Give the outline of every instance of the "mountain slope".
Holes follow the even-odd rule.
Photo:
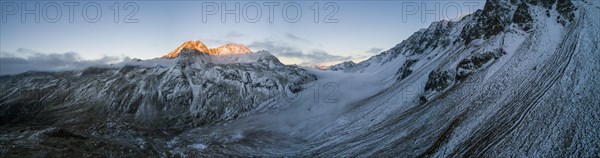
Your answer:
[[[323,157],[334,155],[388,156],[392,155],[444,157],[452,156],[515,157],[531,156],[550,157],[565,156],[596,157],[600,147],[597,128],[600,124],[596,121],[600,113],[597,93],[600,89],[596,76],[600,75],[598,44],[598,2],[579,1],[572,21],[564,21],[566,13],[556,10],[550,10],[550,16],[546,15],[547,5],[533,2],[508,5],[506,11],[522,12],[517,9],[526,4],[531,18],[530,29],[525,29],[519,25],[512,23],[494,27],[489,24],[479,25],[491,3],[509,4],[514,2],[488,1],[484,10],[476,13],[453,25],[457,28],[444,29],[445,24],[435,23],[429,29],[419,32],[396,47],[345,71],[365,72],[390,67],[388,72],[398,68],[395,85],[380,94],[359,103],[344,117],[328,125],[335,127],[324,131],[330,135],[351,134],[344,136],[336,136],[314,144],[325,144],[306,150]],[[426,34],[435,35],[439,31],[447,34],[432,41],[419,44],[435,43],[434,46],[416,47],[410,42],[430,39]],[[498,28],[500,32],[481,35],[478,40],[464,34],[484,32]],[[415,85],[419,90],[406,100],[392,99],[404,97]],[[492,14],[498,19],[512,19],[509,13]],[[452,38],[454,30],[462,30],[459,38]],[[444,43],[447,36],[454,40],[447,47]],[[548,4],[556,8],[566,1]],[[481,31],[470,30],[474,26],[483,26]],[[347,130],[353,127],[364,127],[359,130]],[[406,64],[396,65],[391,62],[402,62]],[[426,48],[421,56],[419,48]],[[396,58],[394,53],[403,53]],[[339,144],[348,144],[342,148]],[[382,117],[382,113],[389,114]]]

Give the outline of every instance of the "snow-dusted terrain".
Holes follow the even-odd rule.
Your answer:
[[[190,127],[234,119],[244,115],[252,110],[261,110],[273,108],[274,102],[287,92],[296,93],[302,90],[302,84],[315,80],[314,76],[299,68],[284,65],[268,52],[262,51],[245,55],[227,55],[213,56],[190,49],[183,49],[176,59],[157,59],[142,61],[133,61],[114,65],[88,68],[79,71],[51,72],[30,72],[13,76],[7,76],[1,79],[4,89],[0,98],[2,102],[2,123],[8,124],[31,120],[33,124],[77,124],[87,120],[98,121],[134,122],[153,127]],[[74,115],[61,115],[71,113]]]
[[[69,155],[108,156],[112,155],[127,156],[195,157],[254,156],[279,157],[466,157],[600,157],[600,57],[600,2],[590,0],[569,1],[489,0],[483,9],[465,17],[459,21],[439,21],[420,31],[394,47],[360,63],[348,62],[333,66],[327,70],[307,69],[284,65],[266,51],[251,53],[235,53],[216,56],[193,49],[182,49],[167,58],[130,62],[104,67],[56,73],[33,72],[12,76],[0,76],[2,132],[0,136],[0,156],[64,156]]]

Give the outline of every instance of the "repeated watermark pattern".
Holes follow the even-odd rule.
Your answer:
[[[212,23],[216,22],[225,23],[239,23],[243,22],[248,23],[267,22],[272,23],[280,21],[290,23],[296,23],[304,19],[310,20],[315,23],[340,23],[340,3],[346,1],[301,1],[297,2],[291,1],[199,1],[194,5],[198,5],[201,12],[200,18],[203,23]],[[10,2],[1,2],[1,18],[2,23],[12,22],[31,23],[38,23],[42,22],[53,23],[64,21],[71,23],[79,21],[91,23],[96,23],[102,20],[109,20],[116,23],[139,23],[137,15],[140,10],[138,3],[151,3],[153,2],[127,1],[88,1],[84,2],[76,1],[12,1]],[[456,18],[475,11],[482,6],[482,2],[478,1],[469,0],[449,2],[447,1],[438,1],[400,0],[401,5],[400,10],[402,22],[407,23],[413,19],[418,19],[423,23],[427,22],[428,18],[435,20]]]

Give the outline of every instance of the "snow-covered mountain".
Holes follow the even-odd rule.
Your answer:
[[[57,73],[33,72],[0,78],[0,84],[3,88],[0,100],[3,133],[0,137],[2,155],[40,155],[63,156],[65,150],[74,155],[104,156],[115,153],[121,156],[204,157],[246,156],[281,157],[286,156],[309,157],[513,157],[597,157],[600,152],[600,86],[600,50],[600,2],[590,0],[546,0],[542,1],[522,0],[488,0],[483,9],[456,21],[439,21],[417,32],[394,47],[360,63],[347,62],[332,66],[328,70],[306,69],[284,65],[266,51],[251,53],[239,46],[221,49],[223,53],[215,53],[200,42],[188,42],[162,58],[124,63],[120,65]],[[36,149],[40,152],[27,152]]]
[[[252,53],[252,51],[244,45],[240,44],[227,44],[220,46],[216,48],[211,48],[209,49],[205,44],[198,40],[196,41],[189,41],[185,42],[177,48],[169,53],[163,56],[163,58],[174,58],[178,56],[184,49],[190,49],[199,52],[207,53],[209,55],[224,55],[245,54]]]
[[[314,76],[299,68],[284,65],[275,57],[265,51],[253,52],[241,45],[226,45],[213,50],[213,54],[198,51],[201,45],[200,41],[191,44],[187,42],[168,55],[169,59],[157,59],[129,62],[117,65],[100,67],[92,67],[79,71],[51,72],[30,72],[13,76],[6,76],[0,79],[3,89],[0,99],[2,108],[0,115],[2,124],[20,123],[31,121],[30,124],[75,124],[87,121],[118,121],[135,122],[154,127],[178,127],[195,126],[230,120],[246,115],[250,111],[262,110],[273,108],[273,102],[287,93],[294,93],[302,90],[302,84],[315,80]]]
[[[545,1],[489,0],[483,9],[455,22],[443,21],[433,23],[430,27],[419,31],[396,46],[354,66],[348,67],[344,64],[342,71],[349,73],[361,73],[367,76],[382,76],[381,82],[390,85],[382,92],[356,103],[338,119],[326,124],[309,137],[310,142],[316,145],[309,147],[299,147],[312,156],[324,157],[335,156],[365,156],[436,157],[462,157],[466,156],[487,157],[563,157],[567,156],[584,157],[596,157],[600,151],[599,123],[600,106],[599,93],[600,59],[599,44],[600,2],[586,0],[582,1],[554,0]]]

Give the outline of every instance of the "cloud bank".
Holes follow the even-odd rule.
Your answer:
[[[382,52],[383,50],[383,48],[378,48],[374,47],[366,51],[367,54],[377,54]]]
[[[280,43],[273,41],[266,40],[268,41],[256,41],[247,46],[251,48],[251,49],[256,50],[266,50],[272,53],[277,57],[292,58],[300,59],[302,62],[298,65],[321,65],[333,62],[340,62],[350,60],[354,58],[351,56],[345,56],[333,55],[322,50],[303,51],[299,49],[284,43]]]
[[[105,65],[130,60],[130,57],[105,56],[99,59],[91,60],[87,60],[83,58],[77,53],[73,52],[57,53],[43,53],[25,49],[19,49],[14,52],[0,52],[0,75],[6,75],[17,74],[29,71],[55,71],[70,70],[81,69],[92,66],[99,65]]]

